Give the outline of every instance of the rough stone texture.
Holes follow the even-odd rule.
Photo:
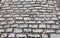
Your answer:
[[[60,15],[59,8],[57,6],[57,1],[55,0],[1,0],[0,5],[1,9],[0,7],[0,35],[1,37],[0,38],[24,38],[22,37],[29,38],[60,38]]]

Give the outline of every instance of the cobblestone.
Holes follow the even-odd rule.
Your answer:
[[[26,34],[17,34],[16,37],[26,37]]]
[[[22,31],[22,29],[14,29],[14,33],[21,33]]]
[[[59,8],[57,6],[57,2],[54,0],[0,0],[1,1],[0,8],[1,6],[0,13],[0,35],[1,37],[0,38],[24,38],[22,37],[29,38],[39,38],[37,37],[42,38],[60,38],[60,21],[59,23],[60,19],[60,15]]]
[[[10,37],[15,37],[15,34],[13,33],[11,33],[7,36]]]
[[[5,37],[3,38],[7,37],[7,33],[4,33],[0,36],[3,37]]]

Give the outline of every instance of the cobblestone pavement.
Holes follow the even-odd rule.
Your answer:
[[[0,38],[60,38],[60,15],[59,8],[57,8],[57,4],[55,0],[0,0],[1,1],[0,4]]]

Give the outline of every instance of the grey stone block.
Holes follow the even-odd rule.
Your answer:
[[[39,26],[37,25],[29,25],[29,28],[37,28]]]
[[[4,29],[0,29],[0,32],[4,32]]]
[[[21,33],[22,31],[22,29],[14,29],[14,33]]]
[[[28,36],[33,37],[40,37],[40,34],[28,34]]]
[[[8,37],[15,37],[15,33],[9,33]]]
[[[7,33],[4,33],[0,36],[4,38],[7,37]]]
[[[27,37],[27,35],[25,34],[16,34],[16,37]]]
[[[24,29],[24,32],[31,32],[31,29]]]
[[[8,28],[7,27],[6,32],[12,32],[14,30],[12,28]]]
[[[60,38],[60,34],[51,34],[51,38]]]
[[[42,24],[41,25],[40,23],[39,28],[46,28],[46,25]]]
[[[38,33],[43,32],[43,30],[41,29],[34,29],[31,31]]]

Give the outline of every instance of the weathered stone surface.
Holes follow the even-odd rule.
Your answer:
[[[11,33],[7,36],[10,37],[15,37],[15,34],[13,33]]]
[[[0,0],[1,1],[0,4],[1,2],[0,7],[0,35],[1,37],[0,38],[22,38],[20,37],[24,38],[22,37],[29,38],[38,38],[39,37],[40,38],[51,38],[49,37],[54,38],[60,38],[60,16],[59,7],[58,9],[57,4],[55,0]],[[43,37],[42,37],[42,33],[43,33]]]
[[[26,34],[16,34],[16,37],[27,37]]]

